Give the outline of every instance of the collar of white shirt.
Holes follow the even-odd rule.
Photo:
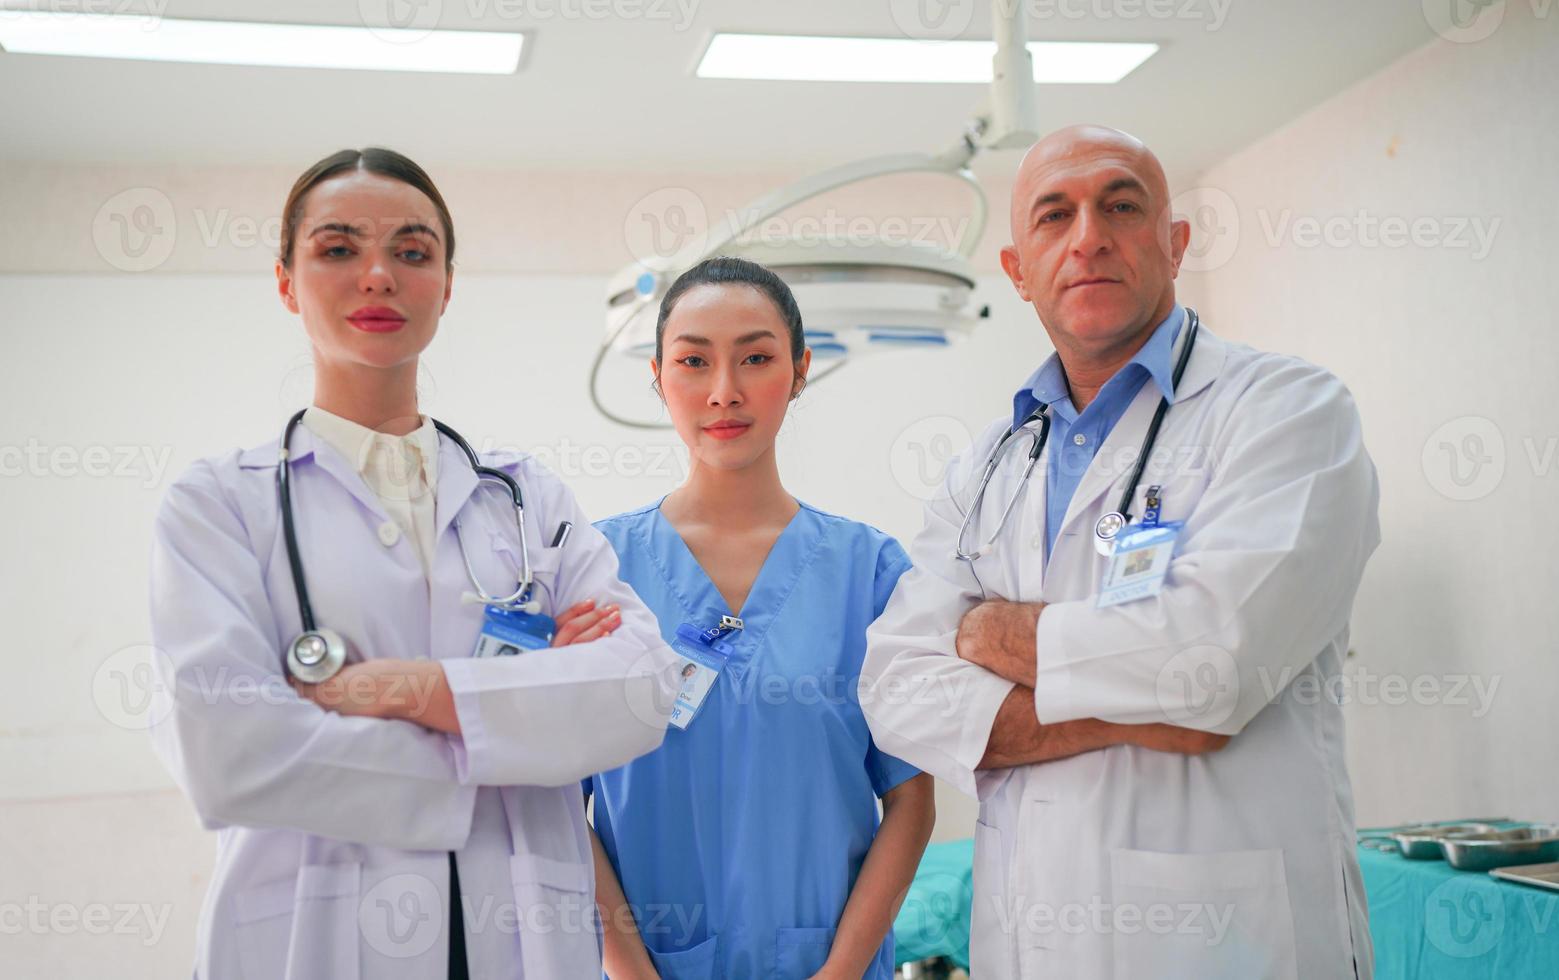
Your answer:
[[[375,430],[312,405],[306,411],[303,422],[311,431],[339,452],[380,496],[384,496],[388,485],[398,484],[409,490],[419,467],[429,489],[437,485],[438,435],[431,418],[424,415],[418,428],[407,435],[398,436]]]

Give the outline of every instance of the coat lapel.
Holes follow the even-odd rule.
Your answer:
[[[440,540],[447,528],[481,482],[465,454],[449,438],[441,436],[439,440],[439,448],[435,514],[435,541]]]

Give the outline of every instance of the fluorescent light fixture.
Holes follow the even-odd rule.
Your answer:
[[[0,46],[9,54],[32,54],[235,65],[417,72],[512,74],[517,70],[525,35],[519,33],[402,29],[174,19],[127,15],[44,12],[0,9]]]
[[[720,33],[714,36],[695,74],[703,78],[819,81],[990,83],[995,41],[961,40],[931,41],[895,38],[868,38]],[[1158,51],[1155,43],[1078,42],[1032,42],[1027,45],[1033,59],[1036,83],[1114,84]]]

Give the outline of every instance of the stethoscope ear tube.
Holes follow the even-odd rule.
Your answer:
[[[300,621],[306,634],[315,631],[315,624],[306,584],[294,525],[289,482],[290,466],[288,456],[291,435],[304,416],[306,409],[297,412],[288,422],[284,432],[279,455],[276,481],[285,545],[299,609]]]

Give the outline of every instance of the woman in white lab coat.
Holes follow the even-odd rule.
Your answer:
[[[277,275],[282,302],[301,317],[315,354],[315,401],[291,434],[287,464],[299,555],[315,620],[344,637],[352,654],[340,674],[316,686],[289,680],[283,652],[303,627],[278,504],[279,443],[200,460],[172,486],[156,520],[150,608],[164,702],[153,734],[157,750],[209,829],[219,830],[217,863],[198,926],[197,974],[204,977],[524,977],[543,980],[601,975],[590,850],[578,780],[657,747],[669,707],[660,680],[674,660],[649,612],[618,579],[615,554],[555,477],[521,454],[485,456],[522,488],[534,599],[559,623],[552,646],[513,656],[475,658],[484,607],[464,601],[473,574],[488,594],[509,594],[524,565],[516,513],[507,491],[478,477],[462,451],[417,409],[416,369],[451,295],[454,241],[450,211],[421,167],[391,150],[334,153],[301,175],[287,200]],[[573,525],[563,545],[550,546],[563,521]]]

